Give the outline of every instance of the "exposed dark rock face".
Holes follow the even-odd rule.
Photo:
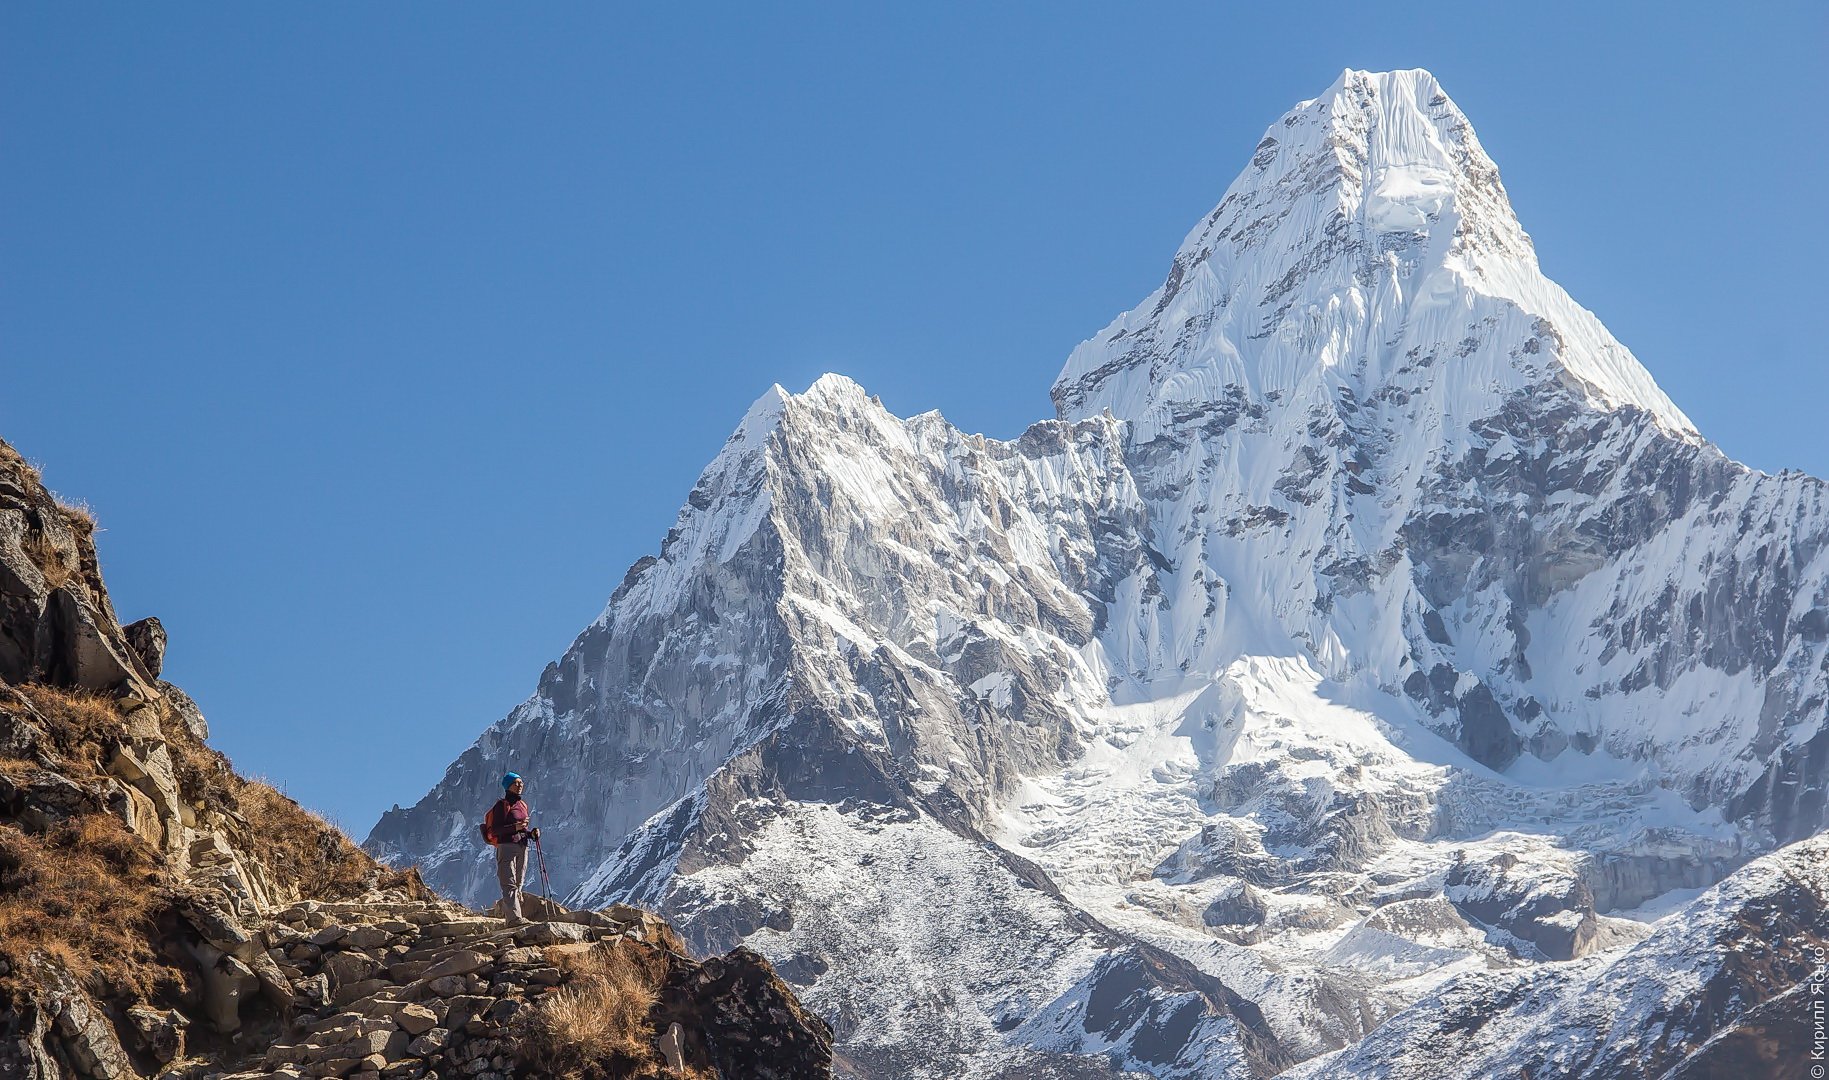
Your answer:
[[[148,617],[123,627],[123,635],[148,674],[155,679],[160,675],[167,641],[167,634],[157,617]]]
[[[1502,856],[1488,864],[1457,863],[1449,872],[1444,883],[1444,894],[1466,918],[1509,934],[1537,949],[1548,960],[1569,960],[1587,953],[1599,930],[1591,892],[1581,883],[1546,882],[1533,875],[1508,876],[1507,872],[1517,866],[1516,858]]]
[[[1208,926],[1247,927],[1262,925],[1268,914],[1268,907],[1259,891],[1247,882],[1241,882],[1238,886],[1222,894],[1209,905],[1203,913],[1203,920]]]
[[[688,1056],[707,1059],[722,1077],[754,1077],[758,1080],[812,1080],[830,1075],[832,1059],[830,1027],[803,1008],[761,955],[739,947],[723,957],[706,960],[692,971],[681,965],[667,985],[667,995],[685,1002],[678,1010],[686,1019],[686,1045],[704,1047]]]

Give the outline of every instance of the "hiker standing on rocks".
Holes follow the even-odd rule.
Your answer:
[[[510,926],[524,924],[521,908],[522,887],[528,866],[528,842],[539,838],[539,829],[529,827],[530,811],[522,796],[524,785],[519,774],[508,772],[502,778],[504,796],[489,809],[482,827],[484,839],[495,847],[498,879],[501,888],[504,917]]]

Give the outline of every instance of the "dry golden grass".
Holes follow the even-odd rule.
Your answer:
[[[21,548],[44,577],[47,587],[54,590],[69,582],[77,574],[78,566],[57,550],[46,533],[41,529],[30,529],[21,538]]]
[[[9,444],[0,439],[0,466],[9,466],[23,473],[29,484],[42,485],[42,469],[28,460]]]
[[[37,952],[60,960],[94,995],[121,1005],[149,1001],[169,1008],[191,975],[156,946],[177,934],[170,888],[176,883],[161,853],[107,812],[78,813],[39,836],[12,823],[0,824],[0,952],[11,968],[0,980],[0,1008],[32,989],[28,957]],[[339,830],[265,784],[239,778],[224,757],[196,740],[173,714],[161,721],[182,797],[215,812],[234,846],[266,864],[274,881],[295,883],[301,899],[347,899],[378,885],[426,893],[416,875],[395,873],[379,865]],[[127,724],[112,698],[38,684],[14,686],[42,718],[54,771],[87,788],[102,781],[112,742],[126,736]],[[28,783],[44,770],[40,763],[0,758],[0,771],[16,783]]]
[[[280,875],[298,878],[302,897],[314,899],[344,899],[361,895],[376,879],[377,862],[356,846],[341,830],[264,783],[243,780],[233,795],[246,826],[239,838],[256,858]]]
[[[227,815],[231,842],[266,865],[276,880],[296,881],[299,899],[336,900],[356,898],[372,888],[400,888],[412,895],[430,895],[413,872],[396,872],[378,863],[337,827],[263,782],[242,778],[223,755],[194,738],[182,723],[171,717],[162,725],[181,792],[192,801]]]
[[[92,538],[98,528],[97,517],[92,507],[85,501],[67,501],[57,498],[57,505],[67,525],[82,539]]]
[[[112,699],[86,691],[64,689],[36,683],[26,683],[15,687],[47,722],[47,731],[59,753],[81,759],[93,756],[107,740],[121,737],[125,731],[125,724],[118,706]]]
[[[522,1060],[537,1064],[542,1071],[567,1080],[628,1080],[669,1075],[655,1046],[655,1032],[650,1018],[665,974],[665,962],[643,955],[637,946],[622,940],[587,946],[560,946],[547,951],[548,958],[568,974],[568,981],[522,1013],[516,1026],[517,1051]]]
[[[19,983],[30,977],[24,967],[30,954],[41,951],[62,961],[72,974],[94,992],[140,1000],[169,999],[181,985],[185,974],[154,951],[158,922],[168,907],[160,891],[163,875],[156,852],[113,817],[97,813],[72,818],[38,837],[10,825],[0,825],[0,950],[13,968],[0,985],[11,992],[30,988]]]
[[[0,439],[0,468],[9,468],[21,475],[29,496],[33,488],[47,490],[44,484],[42,467],[36,463],[29,461],[12,446]],[[92,529],[94,524],[94,514],[87,504],[81,502],[66,504],[59,500],[60,507],[66,511],[66,515],[73,513],[82,514]]]
[[[265,864],[277,881],[297,881],[300,898],[328,900],[354,898],[375,885],[414,888],[408,877],[380,866],[341,831],[266,784],[241,778],[223,755],[196,739],[174,715],[167,715],[161,724],[182,798],[222,814],[233,843]],[[125,736],[126,725],[116,701],[99,695],[38,684],[16,686],[45,721],[45,729],[60,760],[57,770],[82,785],[101,779],[100,765],[109,758],[109,743]]]
[[[79,813],[41,834],[26,832],[16,824],[0,824],[0,950],[13,968],[0,983],[16,993],[30,977],[24,963],[34,951],[60,959],[76,977],[97,992],[144,1001],[175,986],[183,975],[155,952],[156,924],[168,907],[160,892],[165,876],[161,855],[110,814]],[[85,787],[99,779],[108,741],[122,736],[126,727],[118,708],[109,698],[31,683],[14,687],[40,716],[56,762],[55,771]],[[37,763],[9,759],[0,761],[0,771],[17,783],[28,783],[44,771]]]
[[[181,794],[195,805],[224,815],[232,844],[265,864],[276,881],[296,881],[300,899],[336,900],[355,898],[374,886],[424,890],[413,875],[394,872],[378,863],[335,826],[265,783],[240,777],[226,757],[195,737],[167,706],[162,706],[161,726]]]

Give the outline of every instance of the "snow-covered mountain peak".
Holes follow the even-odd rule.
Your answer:
[[[855,381],[841,374],[825,373],[800,394],[792,393],[778,384],[773,385],[755,400],[727,440],[719,456],[702,474],[699,487],[705,488],[741,459],[755,456],[782,425],[785,418],[797,412],[864,414],[883,411],[880,405]]]
[[[369,843],[469,902],[491,899],[494,863],[469,824],[507,766],[534,777],[553,881],[584,907],[631,899],[659,905],[701,949],[749,943],[832,1018],[854,1078],[1262,1080],[1312,1058],[1311,1076],[1381,1075],[1385,1056],[1417,1048],[1402,1074],[1646,1075],[1589,1055],[1676,1030],[1678,1054],[1805,970],[1760,964],[1721,978],[1673,959],[1741,955],[1752,940],[1808,942],[1765,916],[1803,896],[1766,871],[1655,932],[1643,926],[1774,845],[1820,832],[1829,820],[1829,488],[1814,479],[1752,474],[1704,442],[1602,325],[1545,278],[1472,129],[1426,72],[1349,73],[1273,126],[1220,206],[1187,237],[1162,287],[1073,354],[1053,391],[1058,414],[1008,441],[960,432],[936,412],[901,418],[839,374],[760,397],[695,485],[658,551],[633,565],[603,613],[416,806],[384,817]],[[1655,987],[1653,1008],[1616,1008],[1619,987]]]
[[[802,396],[810,398],[836,401],[849,400],[855,402],[866,400],[869,395],[860,384],[847,376],[832,371],[823,374],[811,384]]]
[[[1299,104],[1265,134],[1249,167],[1232,189],[1284,186],[1291,175],[1313,167],[1317,160],[1339,166],[1335,181],[1314,192],[1379,233],[1429,230],[1465,201],[1499,233],[1491,242],[1511,254],[1530,257],[1530,248],[1499,185],[1496,167],[1480,146],[1466,118],[1427,70],[1411,70],[1379,73],[1346,70],[1322,96]]]
[[[1105,410],[1149,429],[1242,392],[1247,400],[1315,406],[1348,389],[1361,402],[1384,392],[1426,397],[1435,405],[1418,422],[1447,422],[1443,441],[1453,444],[1455,423],[1490,415],[1512,394],[1561,383],[1596,410],[1639,407],[1671,434],[1693,442],[1696,430],[1632,355],[1595,318],[1540,273],[1532,245],[1513,212],[1497,171],[1465,117],[1426,70],[1372,73],[1348,70],[1321,96],[1300,104],[1268,129],[1243,172],[1183,242],[1161,287],[1071,354],[1052,391],[1060,416],[1078,419]]]
[[[756,445],[773,431],[786,405],[794,396],[778,384],[774,384],[753,403],[726,442],[727,447]]]

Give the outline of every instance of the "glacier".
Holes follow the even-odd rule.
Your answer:
[[[1793,922],[1792,952],[1822,939],[1828,880],[1819,857],[1829,751],[1829,512],[1822,480],[1748,470],[1713,447],[1602,323],[1547,278],[1471,125],[1426,71],[1350,72],[1272,125],[1219,203],[1183,240],[1160,287],[1069,355],[1051,390],[1057,415],[1007,442],[958,431],[936,412],[901,419],[843,375],[762,395],[698,480],[656,555],[643,558],[527,701],[482,734],[418,803],[383,815],[367,844],[457,898],[486,905],[495,883],[472,826],[505,765],[525,773],[570,903],[655,905],[702,948],[755,947],[835,1026],[847,1076],[1020,1078],[1433,1075],[1420,1047],[1450,1047],[1473,1076],[1565,1066],[1542,1035],[1657,1026],[1665,1072],[1724,1052],[1720,1033],[1796,988],[1799,957],[1786,952],[1753,976],[1720,959],[1747,944],[1733,913],[1777,911]],[[1611,979],[1668,977],[1656,1017],[1594,1005]],[[1590,1075],[1649,1076],[1628,1054],[1579,1058]],[[1441,1027],[1444,1010],[1481,1015],[1485,1037]],[[1739,1005],[1726,1013],[1684,1006],[1725,994]],[[1716,979],[1679,978],[1677,954]]]

